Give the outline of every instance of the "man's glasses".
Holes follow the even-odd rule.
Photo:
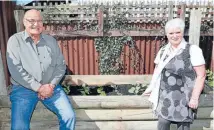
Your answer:
[[[41,24],[44,22],[41,20],[28,19],[24,19],[33,25],[36,23]]]

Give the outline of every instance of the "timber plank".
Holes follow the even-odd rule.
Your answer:
[[[146,108],[151,107],[151,103],[148,101],[148,97],[138,96],[69,96],[69,98],[74,108],[125,108]],[[6,96],[0,96],[0,108],[10,107],[10,102],[8,97]],[[42,103],[39,102],[37,105],[37,108],[42,108],[44,107]]]
[[[151,103],[148,101],[148,97],[146,96],[69,96],[69,98],[74,108],[147,108],[151,107]],[[202,94],[200,97],[199,107],[212,107],[213,105],[213,94]],[[10,102],[8,96],[0,96],[0,108],[9,107],[10,107]],[[43,108],[44,106],[40,103],[38,103],[37,108]]]
[[[189,26],[190,24],[189,31],[189,43],[194,44],[199,46],[200,36],[201,21],[202,15],[202,11],[200,10],[191,10],[190,13],[190,22]]]
[[[67,75],[64,80],[63,83],[63,84],[74,85],[83,85],[83,84],[100,86],[101,85],[111,85],[115,84],[119,85],[124,84],[149,84],[150,80],[151,82],[152,75]]]
[[[157,125],[157,121],[116,121],[99,121],[93,122],[77,121],[75,130],[156,130]],[[31,125],[31,130],[58,130],[58,123],[55,121],[43,121],[41,122],[32,122]],[[212,127],[210,125],[212,124],[212,120],[196,120],[191,126],[191,130],[208,130],[205,128],[209,128],[212,129]],[[10,130],[10,123],[8,122],[1,122],[0,126],[1,130]],[[175,130],[175,126],[171,126],[172,130]]]
[[[152,110],[153,109],[76,109],[75,111],[76,115],[76,119],[79,121],[133,121],[131,120],[138,121],[143,121],[154,120],[158,119],[153,115]],[[33,114],[32,119],[32,121],[53,120],[57,120],[56,115],[55,115],[47,109],[36,109]],[[211,107],[205,107],[203,108],[199,108],[198,111],[198,119],[211,119],[214,117],[213,114],[213,108]],[[9,121],[10,119],[10,109],[8,108],[1,108],[0,111],[0,121]]]

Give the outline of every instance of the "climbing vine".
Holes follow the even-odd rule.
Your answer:
[[[120,58],[124,45],[127,44],[132,48],[134,48],[134,43],[131,37],[127,36],[124,36],[120,37],[108,37],[96,38],[95,41],[95,47],[97,51],[100,54],[99,59],[99,69],[101,74],[120,74],[123,68],[123,63],[121,59]]]
[[[121,10],[121,6],[120,3],[109,6],[110,5],[103,5],[93,4],[87,7],[88,8],[83,8],[82,11],[84,12],[84,16],[90,16],[91,14],[95,14],[99,11],[97,10],[102,10],[104,18],[103,25],[103,30],[102,30],[105,35],[100,37],[96,37],[95,40],[95,48],[99,55],[98,64],[99,62],[99,72],[102,74],[120,74],[125,72],[126,67],[124,63],[123,59],[121,59],[121,55],[125,57],[129,57],[130,60],[131,58],[131,62],[132,68],[133,66],[136,71],[141,71],[136,69],[139,67],[139,62],[143,60],[140,53],[137,48],[135,42],[132,37],[125,34],[125,30],[126,32],[137,28],[129,24],[126,15],[130,15],[130,13],[129,12],[125,10]],[[59,24],[62,23],[64,24],[75,25],[72,30],[73,31],[79,30],[98,31],[98,25],[95,20],[87,21],[82,20],[76,21],[69,21],[67,17],[65,16],[60,16],[62,22],[57,23]],[[44,10],[43,15],[50,23],[55,16],[52,12],[62,11],[59,9],[62,7],[57,7],[55,8],[48,8]],[[108,34],[110,30],[119,30],[122,35],[123,36],[117,36],[117,37],[109,35]],[[127,46],[129,47],[129,54],[127,54],[123,53],[124,47]],[[70,10],[70,11],[72,15],[73,10]],[[57,28],[57,30],[62,30],[59,28]]]
[[[97,5],[96,7],[102,10],[105,16],[104,19],[103,28],[103,32],[104,34],[108,33],[109,30],[120,30],[120,32],[124,35],[116,37],[110,36],[106,36],[95,38],[95,47],[97,52],[99,52],[99,61],[98,59],[99,65],[99,70],[101,74],[108,74],[106,75],[113,74],[120,74],[124,72],[126,68],[125,68],[123,60],[121,59],[121,55],[123,52],[124,46],[129,46],[132,51],[130,52],[135,52],[135,45],[136,47],[134,40],[129,36],[124,34],[123,32],[128,30],[132,27],[128,26],[128,21],[126,17],[129,13],[128,11],[121,11],[120,7],[119,9],[118,6],[120,5],[113,5],[113,7],[111,7],[112,12],[110,14],[109,12],[109,8],[106,6],[99,6]],[[133,53],[129,55],[130,57]]]

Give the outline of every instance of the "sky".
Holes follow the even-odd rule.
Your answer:
[[[15,0],[17,5],[24,5],[34,0]]]

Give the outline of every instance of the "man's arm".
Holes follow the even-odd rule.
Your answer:
[[[27,88],[31,89],[37,92],[41,85],[38,81],[23,68],[20,57],[19,52],[20,48],[21,49],[18,42],[19,42],[16,37],[16,36],[13,35],[13,36],[9,38],[7,46],[7,60],[8,68],[12,78],[18,83],[23,86]]]
[[[64,75],[65,73],[66,67],[64,58],[62,53],[60,49],[56,40],[55,39],[55,44],[54,42],[56,50],[56,54],[53,55],[55,56],[54,59],[55,57],[57,61],[54,73],[53,72],[52,77],[50,83],[50,84],[54,85],[53,87],[58,84]]]

